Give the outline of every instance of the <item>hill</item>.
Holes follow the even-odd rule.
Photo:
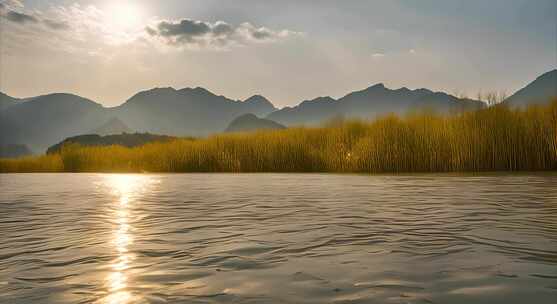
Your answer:
[[[235,119],[230,123],[225,132],[244,132],[260,130],[279,129],[285,129],[286,127],[282,125],[271,120],[258,118],[255,114],[245,114]]]
[[[68,138],[59,143],[48,148],[47,154],[59,153],[64,145],[71,144],[78,144],[82,146],[107,146],[118,145],[128,147],[136,147],[155,142],[167,142],[175,139],[174,137],[144,133],[145,134],[136,133],[134,134],[125,134],[101,136],[96,134],[84,135],[77,136]]]
[[[522,89],[518,91],[503,102],[516,107],[523,107],[532,104],[548,104],[552,98],[557,97],[557,69],[555,69],[542,75]]]
[[[26,144],[31,150],[39,151],[52,144],[65,138],[79,134],[83,134],[98,127],[99,121],[105,121],[107,112],[101,105],[82,97],[70,94],[50,94],[33,98],[28,101],[15,104],[0,111],[0,144]]]

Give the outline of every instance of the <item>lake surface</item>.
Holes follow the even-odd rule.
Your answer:
[[[557,175],[499,175],[477,176],[435,175],[391,176],[274,174],[116,175],[94,174],[24,175],[0,175],[0,303],[395,303],[557,303]]]

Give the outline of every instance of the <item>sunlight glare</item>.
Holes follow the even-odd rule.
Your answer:
[[[107,6],[106,11],[106,21],[109,27],[115,31],[125,32],[142,28],[142,24],[143,12],[139,6],[128,1],[115,1]]]

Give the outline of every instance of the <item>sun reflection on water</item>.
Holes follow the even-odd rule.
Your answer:
[[[126,272],[130,267],[135,257],[129,250],[129,246],[133,244],[133,228],[130,223],[131,215],[130,209],[135,202],[135,198],[145,190],[145,188],[153,181],[149,176],[135,175],[108,175],[106,179],[106,184],[110,187],[112,192],[118,199],[112,207],[115,227],[112,242],[117,254],[117,258],[110,264],[111,271],[106,280],[109,294],[105,299],[105,303],[110,304],[126,304],[135,302],[137,300],[128,289],[128,276]]]

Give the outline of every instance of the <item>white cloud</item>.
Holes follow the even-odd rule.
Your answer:
[[[175,49],[211,49],[226,50],[232,47],[263,43],[278,42],[294,36],[301,36],[301,33],[288,30],[276,30],[246,22],[235,26],[222,21],[213,23],[186,19],[176,21],[160,20],[154,20],[150,22],[145,18],[130,28],[123,28],[116,25],[109,11],[104,11],[94,5],[82,5],[78,4],[51,6],[46,11],[27,10],[22,2],[15,0],[8,0],[0,3],[0,17],[7,19],[1,30],[4,37],[5,45],[0,50],[4,52],[16,51],[25,45],[27,50],[32,49],[39,49],[77,54],[85,56],[93,54],[110,58],[110,49],[126,46],[141,48],[149,47],[154,50],[163,51]]]
[[[18,0],[5,0],[0,2],[0,8],[19,9],[23,8],[24,6],[22,2]]]
[[[22,26],[30,26],[28,25],[38,26],[36,25],[56,30],[64,30],[68,28],[67,24],[63,22],[48,18],[43,16],[42,12],[25,12],[23,3],[17,0],[8,0],[6,1],[0,2],[0,18],[6,19],[8,23],[17,25]]]

